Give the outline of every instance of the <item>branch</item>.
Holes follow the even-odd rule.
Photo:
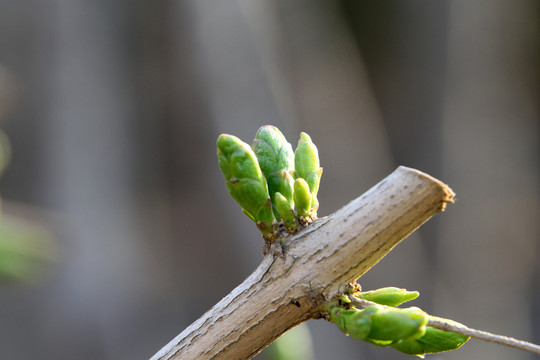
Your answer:
[[[446,203],[452,202],[454,194],[445,184],[419,171],[404,167],[399,168],[361,196],[330,216],[317,220],[300,232],[283,240],[284,257],[266,256],[259,267],[241,284],[205,314],[154,355],[153,360],[178,359],[250,359],[289,329],[307,320],[320,317],[317,309],[321,304],[343,292],[351,282],[355,281],[386,255],[393,247],[436,213],[444,210]]]
[[[447,319],[430,316],[430,318],[427,325],[440,330],[456,333],[475,338],[481,340],[519,349],[538,354],[540,354],[540,346],[532,343],[510,337],[499,335],[484,331],[473,329],[454,321],[448,323]],[[352,305],[359,309],[365,308],[369,306],[374,306],[385,307],[384,305],[380,305],[374,302],[369,301],[357,298],[353,296],[349,296]]]

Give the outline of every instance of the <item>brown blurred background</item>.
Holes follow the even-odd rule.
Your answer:
[[[463,322],[469,326],[540,343],[540,206],[540,75],[540,2],[532,0],[500,1],[366,1],[276,0],[80,1],[0,0],[0,120],[13,145],[13,159],[0,185],[4,201],[22,203],[54,228],[60,251],[59,260],[35,283],[0,286],[0,359],[147,359],[247,277],[262,259],[260,234],[228,195],[215,157],[215,140],[221,132],[235,134],[250,143],[260,125],[278,125],[295,148],[300,130],[309,132],[319,149],[324,170],[320,192],[320,216],[328,215],[371,187],[399,165],[413,166],[448,183],[457,194],[457,202],[417,231],[360,280],[365,290],[394,285],[422,292],[415,304],[434,314]],[[411,359],[405,355],[344,337],[334,326],[321,320],[309,322],[316,360],[350,357],[357,359]],[[473,340],[458,351],[434,356],[430,359],[533,359],[531,354]]]

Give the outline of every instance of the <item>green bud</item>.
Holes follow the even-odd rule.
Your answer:
[[[232,197],[243,207],[243,211],[246,216],[255,222],[260,231],[267,237],[271,237],[275,228],[276,224],[275,218],[273,214],[271,201],[267,193],[266,186],[255,180],[249,179],[241,179],[231,178],[226,184],[228,190]]]
[[[294,155],[291,144],[286,139],[278,128],[270,125],[267,125],[260,128],[257,133],[252,147],[259,161],[261,169],[267,178],[274,172],[283,170],[288,171],[294,171]]]
[[[392,348],[409,355],[415,355],[419,356],[423,358],[425,353],[426,353],[421,344],[417,341],[420,339],[406,339],[404,340],[400,340],[391,344]],[[426,335],[430,332],[431,327],[426,327]]]
[[[306,179],[309,174],[320,167],[317,147],[313,143],[310,137],[307,133],[302,132],[295,152],[295,169],[300,177]]]
[[[278,211],[280,218],[283,219],[285,225],[288,229],[293,230],[297,228],[297,224],[293,206],[289,203],[287,199],[281,193],[277,192],[274,196],[274,203]]]
[[[294,170],[294,155],[291,144],[289,144],[283,134],[275,126],[266,125],[259,129],[253,142],[252,148],[257,157],[261,170],[266,178],[275,216],[279,218],[279,213],[275,203],[274,194],[278,192],[282,194],[287,200],[292,207],[293,203],[293,184],[294,180],[291,174]]]
[[[256,223],[258,227],[265,237],[272,237],[276,224],[268,191],[266,180],[259,167],[258,161],[252,149],[238,138],[231,135],[223,134],[218,137],[217,144],[218,149],[217,152],[220,168],[226,180],[226,185],[228,190],[231,195],[242,207],[245,214]]]
[[[418,308],[409,308],[405,309],[393,308],[379,308],[378,311],[371,316],[371,321],[372,327],[368,337],[375,340],[396,340],[420,337],[425,333],[426,327],[428,320],[428,315]]]
[[[386,287],[375,290],[363,292],[361,293],[361,297],[366,300],[374,302],[383,305],[394,307],[398,306],[403,303],[416,299],[420,294],[416,291],[407,291],[407,290],[394,287]]]
[[[371,319],[372,315],[378,311],[376,307],[368,307],[360,311],[358,311],[347,319],[345,320],[347,321],[346,325],[350,336],[355,339],[359,340],[363,340],[367,338],[371,331],[372,324],[371,323]]]
[[[337,306],[330,310],[329,315],[330,321],[336,324],[341,331],[357,340],[362,340],[378,346],[391,346],[395,349],[404,353],[421,357],[425,354],[454,350],[464,344],[470,337],[463,335],[436,329],[427,325],[429,318],[440,319],[429,315],[414,307],[404,309],[378,306],[370,306],[362,310],[354,308],[347,310]],[[444,318],[445,322],[458,323]]]
[[[294,192],[293,196],[295,205],[297,212],[297,216],[307,218],[310,216],[311,203],[312,197],[307,182],[303,178],[299,178],[294,181]]]
[[[314,211],[318,211],[318,204],[317,195],[323,170],[320,166],[317,147],[313,143],[309,135],[303,132],[302,131],[295,153],[295,170],[298,177],[305,179],[309,186],[310,191],[312,195],[312,200],[311,207]]]
[[[347,335],[349,334],[345,325],[345,318],[353,314],[359,310],[344,310],[343,308],[339,307],[335,307],[331,309],[329,313],[329,317],[330,321],[337,325],[338,328]]]
[[[427,325],[425,333],[422,337],[414,339],[409,339],[401,340],[391,345],[395,349],[407,354],[423,357],[424,354],[441,352],[455,350],[468,341],[470,337],[460,334],[435,329]]]
[[[323,168],[319,167],[319,168],[309,173],[306,179],[305,179],[309,186],[312,196],[312,200],[311,207],[315,212],[317,211],[319,207],[319,203],[317,197],[318,192],[320,183],[321,175],[322,177]]]
[[[267,179],[268,187],[272,202],[276,219],[280,216],[277,206],[276,201],[274,197],[276,193],[280,193],[286,200],[290,207],[294,207],[293,194],[294,180],[290,173],[284,170],[283,170],[272,173]]]
[[[398,340],[414,336],[420,327],[422,327],[422,322],[417,320],[417,309],[388,309],[391,311],[379,306],[370,306],[362,310],[355,309],[345,310],[339,307],[333,308],[330,312],[330,320],[336,324],[344,333],[358,340],[364,340],[379,346],[386,346]]]

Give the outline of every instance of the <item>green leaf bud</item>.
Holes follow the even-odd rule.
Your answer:
[[[315,211],[317,211],[319,207],[319,203],[317,197],[318,192],[320,183],[321,175],[322,177],[323,168],[319,167],[319,168],[313,171],[308,174],[306,179],[305,179],[309,186],[312,196],[312,201],[311,208]]]
[[[372,327],[368,337],[375,340],[396,340],[420,337],[425,333],[426,327],[428,320],[428,315],[418,308],[409,308],[405,309],[393,308],[379,308],[378,311],[371,316],[371,321]]]
[[[310,215],[312,197],[307,182],[303,178],[299,178],[294,181],[294,192],[293,196],[295,205],[297,211],[297,215],[300,217],[308,218]]]
[[[306,179],[309,174],[320,167],[317,147],[313,143],[310,137],[307,133],[302,132],[296,149],[294,158],[295,164],[295,169],[300,177]]]
[[[303,132],[302,132],[296,149],[294,158],[296,175],[301,178],[305,179],[309,186],[310,191],[312,195],[312,200],[311,207],[315,212],[318,208],[318,204],[317,195],[323,170],[320,166],[317,147],[313,143],[309,135]]]
[[[375,307],[368,307],[360,311],[356,311],[356,313],[346,319],[346,326],[350,336],[355,339],[359,340],[363,340],[367,338],[371,331],[372,324],[371,323],[371,316],[379,310]]]
[[[253,149],[259,161],[261,169],[267,178],[274,172],[283,170],[288,171],[294,170],[294,155],[291,144],[286,139],[278,128],[270,125],[267,125],[260,128],[257,133],[253,142]]]
[[[404,353],[422,357],[424,354],[455,350],[471,338],[464,335],[436,329],[427,325],[429,318],[440,319],[427,314],[415,307],[403,309],[379,306],[370,306],[362,310],[354,308],[347,310],[339,306],[330,309],[329,316],[330,321],[336,324],[341,331],[357,340],[362,340],[378,346],[391,346],[395,349]],[[458,323],[444,318],[445,322]]]
[[[424,354],[441,352],[453,350],[458,348],[468,341],[470,337],[463,335],[436,329],[427,325],[425,333],[422,337],[414,339],[409,339],[401,340],[391,345],[395,349],[407,354],[423,357]]]
[[[274,196],[274,203],[278,211],[280,219],[283,219],[285,225],[288,229],[293,230],[297,228],[297,224],[293,206],[289,202],[281,193],[277,192]]]
[[[280,216],[277,206],[276,201],[274,197],[276,193],[280,193],[286,200],[290,207],[294,207],[293,192],[294,185],[294,180],[290,173],[284,170],[283,170],[272,173],[267,179],[268,187],[274,209],[274,213],[276,217]]]
[[[293,203],[293,185],[294,179],[291,174],[294,172],[294,155],[291,144],[289,143],[279,129],[273,126],[267,125],[259,129],[253,142],[252,148],[257,157],[261,170],[266,178],[275,216],[279,218],[279,213],[275,203],[274,194],[278,192],[282,194],[287,200],[292,207]]]
[[[345,323],[346,318],[348,318],[358,312],[356,309],[346,310],[340,307],[335,307],[331,309],[329,313],[329,317],[330,321],[337,325],[338,328],[347,335],[348,335],[348,331],[346,326]]]
[[[218,137],[217,143],[218,151],[217,151],[220,167],[226,180],[228,180],[233,177],[239,179],[244,178],[248,178],[259,181],[264,178],[260,169],[257,158],[249,146],[238,138],[232,135],[223,134]]]
[[[386,287],[375,290],[363,292],[361,293],[361,297],[366,300],[374,302],[383,305],[394,307],[398,306],[403,303],[416,299],[420,294],[416,291],[407,291],[407,290],[394,287]]]
[[[265,177],[260,169],[257,158],[249,145],[243,142],[238,138],[231,135],[223,134],[218,137],[217,144],[217,154],[220,167],[223,174],[226,180],[226,185],[230,194],[242,207],[245,214],[256,223],[258,227],[265,237],[271,238],[275,229],[276,223]]]
[[[415,355],[419,356],[423,358],[425,353],[426,353],[421,345],[418,341],[418,339],[406,339],[404,340],[400,340],[391,344],[392,348],[409,355]],[[431,327],[426,327],[426,335],[429,332]]]

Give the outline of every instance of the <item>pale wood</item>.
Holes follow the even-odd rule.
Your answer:
[[[285,257],[266,256],[260,266],[240,285],[200,318],[154,355],[153,360],[178,359],[250,359],[287,330],[309,319],[318,317],[317,309],[324,301],[332,299],[384,257],[391,249],[433,215],[445,209],[446,203],[451,202],[454,195],[451,189],[443,183],[417,170],[405,167],[400,167],[391,174],[361,196],[330,216],[318,220],[299,233],[287,239],[284,246]]]

